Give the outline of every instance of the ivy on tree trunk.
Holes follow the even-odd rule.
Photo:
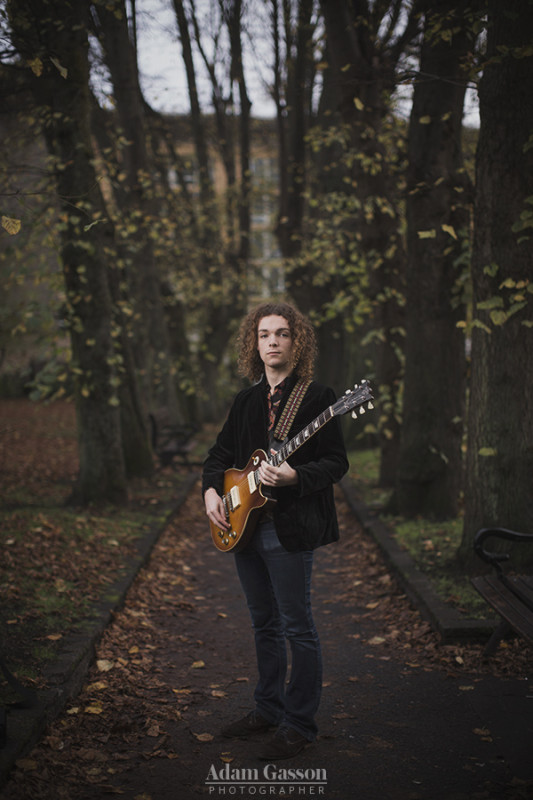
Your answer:
[[[472,538],[480,527],[500,526],[530,533],[533,528],[533,258],[531,212],[533,193],[533,105],[530,98],[533,81],[533,56],[530,49],[533,36],[533,3],[525,0],[509,5],[492,0],[489,5],[486,62],[479,89],[481,123],[476,165],[475,233],[472,270],[473,290],[472,370],[470,388],[466,466],[464,530],[460,553],[464,562],[472,562]]]

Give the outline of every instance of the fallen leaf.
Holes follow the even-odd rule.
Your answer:
[[[199,741],[204,742],[209,742],[213,740],[214,736],[208,733],[202,733],[200,734],[194,734],[195,738]]]
[[[201,660],[197,660],[199,661],[195,661],[191,666],[192,669],[200,669],[205,667],[205,662]]]
[[[152,721],[152,723],[151,721],[147,730],[147,735],[151,737],[155,737],[159,736],[161,732],[159,726],[160,725],[156,722]]]
[[[98,691],[108,688],[108,686],[107,682],[103,681],[98,681],[91,684],[89,684],[86,688],[87,692]]]
[[[109,671],[113,668],[114,664],[110,661],[105,659],[99,659],[101,660],[97,660],[96,664],[97,668],[100,672],[105,672]]]
[[[101,704],[97,703],[85,707],[84,712],[89,714],[98,715],[103,713],[103,708]]]
[[[35,760],[27,758],[23,758],[16,760],[16,766],[20,769],[24,771],[31,771],[37,769],[37,763]]]

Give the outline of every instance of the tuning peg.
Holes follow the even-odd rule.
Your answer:
[[[357,411],[354,409],[351,414],[351,415],[353,419],[357,419]]]
[[[373,409],[374,407],[371,401],[369,401],[367,405],[368,410],[369,409]]]
[[[361,415],[366,413],[364,406],[360,406],[359,410],[359,414]]]

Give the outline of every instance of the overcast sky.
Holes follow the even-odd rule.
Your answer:
[[[135,0],[139,19],[138,42],[142,89],[148,100],[157,110],[178,113],[187,113],[189,109],[189,102],[175,15],[171,0]],[[246,63],[247,87],[252,103],[252,115],[257,116],[273,116],[275,112],[274,104],[270,99],[261,79],[261,69],[264,65],[268,71],[267,57],[266,53],[260,58],[261,36],[255,41],[253,53],[245,38],[244,46],[247,51]],[[200,81],[199,91],[204,90],[204,102],[209,103],[209,87],[206,81]],[[260,27],[262,21],[256,17],[253,21]],[[208,8],[210,0],[203,0],[203,4]],[[197,61],[200,76],[203,66]]]
[[[189,102],[174,9],[171,0],[135,0],[139,17],[138,34],[139,61],[142,88],[149,103],[157,110],[170,113],[189,113]],[[252,103],[252,114],[257,117],[271,117],[275,115],[275,108],[264,85],[264,79],[269,73],[269,38],[267,32],[267,20],[255,14],[249,22],[256,28],[252,32],[254,38],[253,49],[248,40],[244,38],[244,47],[247,52],[245,64],[248,90]],[[465,106],[465,125],[479,126],[477,94],[474,89],[467,91]],[[210,90],[207,79],[198,83],[204,108],[208,106]],[[200,0],[196,6],[209,8],[211,0]],[[409,96],[409,90],[400,88],[400,96]],[[404,106],[406,117],[409,112],[409,103]],[[257,9],[265,8],[262,3],[257,3]],[[199,76],[203,66],[198,63]],[[209,15],[204,22],[209,25]]]

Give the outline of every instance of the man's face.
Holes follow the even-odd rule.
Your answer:
[[[284,371],[290,369],[293,342],[289,325],[287,321],[283,316],[271,315],[262,318],[258,324],[258,351],[261,358],[266,367],[276,371]]]

